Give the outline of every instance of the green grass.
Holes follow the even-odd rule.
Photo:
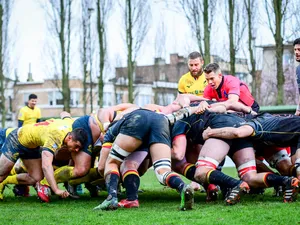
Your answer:
[[[271,197],[272,189],[267,190],[264,195],[250,195],[244,196],[240,204],[233,206],[225,206],[221,199],[214,203],[205,203],[205,193],[196,192],[195,197],[195,205],[194,210],[182,212],[178,210],[180,199],[179,195],[176,191],[163,187],[158,183],[152,169],[141,178],[141,188],[146,192],[139,194],[140,208],[136,209],[119,209],[115,211],[93,211],[92,209],[104,200],[106,196],[106,192],[101,193],[98,198],[90,198],[87,193],[81,196],[81,199],[77,200],[67,199],[61,200],[56,196],[52,196],[52,202],[48,204],[39,202],[33,189],[31,191],[31,197],[26,198],[14,197],[10,187],[5,190],[5,198],[3,202],[0,202],[0,224],[105,224],[168,224],[232,224],[300,224],[300,219],[297,215],[297,210],[300,206],[299,202],[288,204],[284,204],[281,197]],[[236,176],[236,172],[232,169],[225,168],[225,173]]]

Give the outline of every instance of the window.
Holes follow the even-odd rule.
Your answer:
[[[174,96],[173,94],[167,93],[158,93],[157,96],[157,104],[160,105],[165,106],[173,102],[175,97]]]
[[[123,93],[117,93],[116,96],[116,104],[121,104],[123,101]]]
[[[58,91],[51,91],[53,92],[48,92],[48,104],[52,106],[63,105],[63,101],[64,103],[62,93]]]
[[[28,101],[28,100],[30,93],[24,93],[23,98],[24,105],[27,105]]]
[[[137,105],[142,107],[143,106],[147,104],[150,104],[151,102],[151,97],[153,96],[147,95],[138,95],[135,101]]]
[[[79,91],[71,91],[70,98],[71,96],[70,102],[71,106],[78,106],[80,101],[80,95]]]
[[[113,99],[112,98],[112,93],[110,93],[104,92],[103,95],[103,106],[112,106]],[[117,104],[119,104],[118,102]]]
[[[160,68],[159,75],[159,80],[161,81],[165,81],[166,80],[166,76],[165,72],[161,69]]]

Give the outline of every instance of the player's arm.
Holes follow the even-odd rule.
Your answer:
[[[22,127],[24,122],[25,121],[19,120],[18,121],[18,127]]]
[[[23,108],[21,108],[18,115],[18,127],[22,127],[25,119],[25,112],[23,112]]]
[[[212,129],[209,127],[204,131],[202,135],[204,140],[206,140],[213,137],[216,138],[231,139],[248,137],[252,135],[254,131],[252,127],[247,125],[243,125],[243,126],[237,128],[231,127],[227,127]]]
[[[186,136],[185,134],[181,134],[174,137],[172,143],[172,148],[171,155],[172,159],[174,159],[180,161],[184,158],[186,151],[187,141]]]
[[[298,101],[298,102],[295,114],[296,116],[300,116],[300,95]],[[300,94],[300,89],[299,92]]]
[[[60,118],[63,119],[68,118],[72,118],[70,113],[66,111],[62,111],[60,114]]]
[[[59,189],[54,177],[53,166],[52,167],[53,158],[53,154],[50,149],[44,148],[43,147],[42,156],[42,168],[44,175],[46,178],[51,188],[55,194],[61,196],[59,197],[65,198],[69,196],[69,194],[67,191],[61,190]]]

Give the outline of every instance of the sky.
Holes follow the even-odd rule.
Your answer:
[[[47,77],[49,73],[46,68],[50,65],[45,50],[45,44],[47,41],[47,29],[44,12],[39,5],[37,0],[15,0],[15,5],[13,11],[11,24],[13,25],[11,31],[16,39],[15,44],[15,49],[12,57],[14,68],[12,70],[16,70],[21,81],[26,81],[30,63],[34,80],[40,80]],[[196,43],[189,33],[191,33],[187,21],[183,15],[173,11],[168,11],[163,3],[156,1],[152,6],[152,24],[148,34],[144,41],[138,61],[138,65],[149,65],[153,63],[155,55],[154,48],[155,37],[157,30],[157,26],[164,20],[166,35],[166,49],[163,55],[167,62],[171,53],[179,53],[179,55],[187,56],[188,53],[197,49]],[[113,73],[113,68],[126,60],[125,58],[124,41],[121,36],[120,27],[121,20],[118,12],[114,12],[109,21],[108,36],[108,61],[111,69],[109,73]],[[221,55],[224,42],[227,38],[227,34],[224,31],[224,22],[220,17],[215,26],[216,36],[212,37],[213,43],[212,50]],[[272,38],[271,34],[267,29],[263,28],[260,32],[264,33],[263,38],[257,40],[257,44],[267,44],[272,43]],[[121,60],[116,59],[122,55]],[[78,71],[78,68],[73,69]]]

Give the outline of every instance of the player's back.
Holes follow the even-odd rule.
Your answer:
[[[19,129],[18,137],[21,144],[26,147],[31,148],[35,148],[41,146],[43,146],[45,142],[49,139],[53,139],[52,140],[57,143],[61,141],[59,140],[64,138],[67,134],[68,133],[72,131],[72,126],[73,120],[69,119],[63,119],[65,120],[57,119],[50,119],[45,121],[34,124],[32,124],[26,125]]]

